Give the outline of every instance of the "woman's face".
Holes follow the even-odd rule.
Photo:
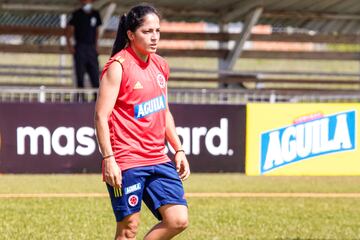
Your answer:
[[[156,52],[158,43],[160,38],[160,22],[158,16],[155,14],[147,14],[144,18],[143,24],[134,32],[128,31],[128,35],[131,45],[136,53],[140,55],[140,57],[145,57],[146,60],[148,54]]]

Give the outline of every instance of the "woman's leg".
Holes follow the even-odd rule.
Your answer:
[[[165,240],[170,239],[180,233],[187,228],[188,224],[188,210],[187,206],[179,205],[167,204],[159,208],[159,211],[162,217],[162,221],[153,227],[147,234],[144,238],[144,240]]]
[[[138,231],[138,227],[140,222],[140,212],[136,212],[138,213],[135,213],[125,217],[121,222],[117,222],[115,240],[125,240],[136,239],[136,235]]]

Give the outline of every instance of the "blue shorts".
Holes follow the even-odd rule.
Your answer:
[[[116,189],[108,184],[107,185],[113,209],[117,222],[122,221],[124,217],[140,211],[141,209],[141,202],[143,199],[144,202],[154,215],[156,217],[161,221],[162,218],[158,210],[158,208],[164,205],[169,204],[183,205],[187,206],[187,202],[184,196],[184,189],[173,162],[169,162],[157,165],[133,168],[122,172],[122,185],[121,189]]]

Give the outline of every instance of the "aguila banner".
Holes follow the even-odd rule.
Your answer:
[[[247,132],[246,175],[253,175],[360,175],[360,153],[358,148],[359,136],[357,129],[359,125],[358,115],[360,108],[359,104],[306,103],[298,104],[259,104],[247,104]]]

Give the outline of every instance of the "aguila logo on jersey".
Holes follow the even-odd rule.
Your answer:
[[[298,118],[292,125],[281,128],[268,131],[261,134],[261,144],[260,167],[261,175],[265,173],[283,166],[318,156],[332,154],[356,149],[356,131],[355,127],[356,119],[356,112],[354,110],[325,116],[319,113],[304,117]]]
[[[129,194],[136,191],[141,189],[141,183],[136,183],[138,184],[135,184],[125,188],[125,194]]]
[[[134,110],[134,114],[136,119],[139,119],[159,111],[166,109],[165,96],[161,95],[162,96],[156,97],[154,98],[142,103],[135,105]]]
[[[166,81],[164,76],[162,75],[164,74],[158,73],[157,78],[158,86],[159,84],[160,88],[165,88],[166,84]]]

